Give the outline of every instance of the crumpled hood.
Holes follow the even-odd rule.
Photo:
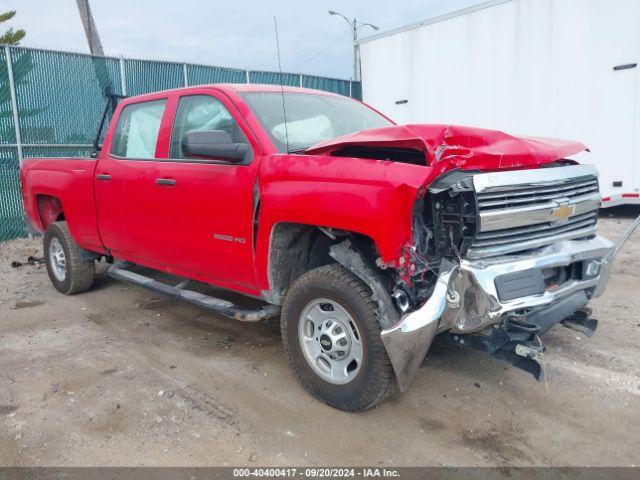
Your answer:
[[[306,150],[306,154],[329,154],[333,151],[349,146],[410,148],[425,151],[428,165],[443,171],[453,168],[490,170],[499,169],[528,167],[553,162],[588,149],[580,142],[532,137],[517,137],[498,131],[471,127],[430,124],[416,124],[414,125],[398,125],[361,131],[319,143]]]

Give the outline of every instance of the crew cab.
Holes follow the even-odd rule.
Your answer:
[[[585,304],[604,291],[616,247],[595,233],[600,199],[596,169],[569,159],[586,147],[576,142],[511,136],[497,131],[447,125],[398,125],[362,102],[329,93],[293,87],[220,84],[179,89],[122,99],[115,108],[102,145],[91,158],[42,158],[25,160],[21,170],[24,206],[32,224],[43,233],[46,264],[53,287],[65,294],[76,294],[92,287],[96,260],[110,262],[109,275],[181,299],[245,322],[280,316],[284,348],[296,377],[314,396],[337,408],[350,411],[367,409],[397,390],[407,390],[435,336],[486,352],[541,377],[542,335],[558,323],[590,333],[596,328]],[[227,291],[246,295],[246,302],[230,301]]]

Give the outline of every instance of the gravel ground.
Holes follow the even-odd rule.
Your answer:
[[[24,466],[247,465],[499,466],[556,465],[639,465],[640,434],[640,316],[640,231],[621,252],[606,295],[592,303],[600,327],[592,339],[559,326],[545,336],[547,381],[539,383],[523,372],[481,354],[435,342],[410,390],[363,414],[346,414],[314,400],[298,385],[290,371],[280,342],[278,321],[253,324],[239,323],[107,278],[102,266],[94,290],[71,298],[58,294],[50,284],[43,264],[10,268],[11,260],[25,261],[29,255],[41,255],[41,239],[0,243],[0,465]],[[600,233],[615,240],[639,211],[619,210],[602,215]]]

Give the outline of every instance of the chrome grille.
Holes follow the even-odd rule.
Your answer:
[[[480,210],[501,209],[546,203],[552,200],[562,197],[570,199],[590,194],[599,191],[597,178],[590,178],[583,181],[578,181],[571,184],[552,187],[536,187],[490,194],[482,194],[478,196],[478,206]]]
[[[596,170],[589,166],[569,166],[565,167],[479,174],[474,177],[479,220],[476,237],[468,252],[469,258],[475,258],[515,253],[537,248],[563,240],[583,238],[594,235],[597,224],[597,213],[600,203],[600,197]]]
[[[529,227],[520,227],[511,229],[507,229],[484,233],[480,233],[476,238],[474,243],[474,247],[485,247],[495,245],[502,245],[517,241],[531,240],[541,238],[548,236],[593,226],[597,223],[597,213],[593,212],[588,214],[578,215],[570,218],[567,223],[559,226],[555,226],[550,222]]]

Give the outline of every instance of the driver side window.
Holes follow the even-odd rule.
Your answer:
[[[182,150],[182,140],[185,134],[189,132],[219,130],[227,132],[235,143],[249,143],[230,113],[218,99],[207,95],[191,95],[180,98],[173,125],[169,157],[173,159],[184,159],[188,158]]]

